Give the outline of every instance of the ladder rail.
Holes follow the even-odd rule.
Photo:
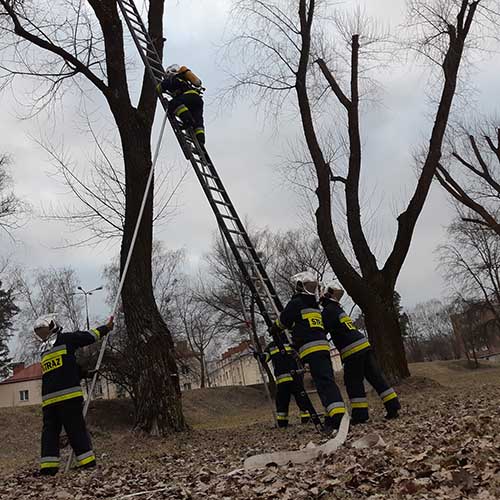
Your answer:
[[[260,258],[205,148],[200,145],[193,131],[182,129],[180,120],[168,113],[168,98],[159,90],[158,96],[164,110],[167,114],[175,135],[186,158],[191,163],[209,203],[216,217],[218,225],[228,244],[245,281],[267,326],[270,327],[274,324],[265,301],[270,303],[274,315],[278,316],[283,307],[281,302]],[[156,89],[160,83],[164,74],[162,61],[133,0],[117,0],[120,9],[145,67]],[[300,370],[291,369],[292,377],[302,401],[309,410],[315,426],[322,429],[322,424],[304,388],[301,378]],[[284,344],[285,333],[281,335],[273,333],[273,338],[283,354],[287,353]],[[264,291],[264,297],[259,293],[257,282]],[[246,263],[251,263],[252,275]],[[221,207],[225,207],[226,213],[223,212]],[[240,249],[244,254],[244,260]]]

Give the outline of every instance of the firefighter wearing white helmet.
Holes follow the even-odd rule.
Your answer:
[[[298,351],[299,356],[303,363],[309,365],[310,372],[325,410],[325,430],[330,431],[338,429],[345,411],[345,406],[338,387],[335,382],[330,355],[330,346],[327,340],[316,295],[318,291],[318,281],[313,273],[307,271],[291,276],[290,281],[294,287],[295,293],[280,315],[273,326],[274,334],[286,329],[291,330],[293,348]]]
[[[105,324],[89,331],[77,331],[69,333],[63,332],[54,315],[49,315],[38,318],[34,325],[34,333],[43,343],[41,353],[43,426],[41,440],[41,451],[40,472],[44,475],[53,475],[57,473],[60,463],[59,438],[63,426],[75,453],[78,467],[87,467],[95,465],[95,456],[82,412],[83,394],[80,384],[80,371],[76,361],[75,351],[79,348],[94,343],[113,329],[113,317]]]
[[[203,115],[202,82],[192,71],[185,66],[180,66],[176,64],[172,64],[166,68],[164,80],[157,87],[158,93],[167,93],[173,98],[169,101],[168,108],[169,112],[180,120],[185,128],[193,128],[195,136],[200,144],[204,146],[205,140],[205,132]]]
[[[366,422],[369,418],[368,405],[364,384],[365,378],[377,392],[385,405],[388,419],[397,418],[400,405],[396,392],[389,385],[377,364],[368,339],[357,329],[352,320],[346,313],[340,304],[340,300],[344,292],[336,283],[332,282],[326,286],[321,299],[323,323],[327,332],[331,335],[331,339],[341,356],[344,370],[344,382],[351,404],[351,422],[355,424]]]

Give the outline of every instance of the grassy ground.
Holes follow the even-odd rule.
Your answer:
[[[454,362],[417,363],[411,367],[413,377],[398,388],[405,409],[401,418],[393,422],[384,421],[380,403],[370,394],[371,420],[369,424],[352,428],[345,446],[334,455],[299,466],[275,467],[253,472],[237,471],[246,457],[258,453],[287,449],[297,449],[311,441],[320,442],[312,426],[294,425],[285,431],[274,430],[263,393],[253,388],[223,388],[192,391],[185,395],[184,409],[193,430],[163,439],[145,437],[130,432],[131,412],[127,401],[100,402],[91,408],[89,420],[99,465],[95,470],[74,472],[48,479],[33,478],[37,466],[41,413],[40,408],[0,409],[0,496],[2,500],[33,498],[62,500],[67,499],[121,498],[154,499],[187,499],[222,500],[263,498],[284,500],[291,499],[460,499],[499,500],[500,493],[500,366],[469,370],[463,364]],[[382,437],[387,446],[365,450],[355,450],[349,445],[367,433],[376,433]]]

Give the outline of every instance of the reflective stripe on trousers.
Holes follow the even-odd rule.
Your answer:
[[[383,402],[384,403],[385,403],[395,398],[397,398],[397,395],[393,388],[390,388],[383,392],[379,395]]]
[[[80,386],[76,386],[47,394],[42,397],[42,407],[59,402],[79,397],[83,397],[83,393]]]
[[[292,382],[293,380],[293,378],[291,374],[290,373],[286,373],[276,377],[276,383],[278,384],[286,382]]]
[[[353,408],[368,408],[368,403],[367,398],[352,398],[353,399],[350,399],[352,409]]]
[[[308,342],[299,348],[299,357],[302,359],[308,355],[314,352],[321,351],[330,351],[330,343],[326,340],[320,340],[318,341]]]
[[[60,464],[60,457],[56,456],[45,456],[40,458],[40,467],[41,469],[50,468],[58,468]]]
[[[332,416],[337,414],[341,414],[345,413],[345,406],[343,402],[334,402],[327,406],[326,409],[327,416]]]
[[[353,354],[369,347],[370,347],[370,345],[369,341],[365,338],[356,341],[350,344],[344,348],[340,350],[341,358],[343,360],[347,357]]]
[[[92,462],[96,460],[93,450],[91,450],[87,452],[77,456],[76,458],[77,462],[77,466],[82,466]]]

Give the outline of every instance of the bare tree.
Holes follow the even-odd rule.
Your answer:
[[[132,399],[136,413],[140,410],[140,390],[143,379],[142,366],[135,364],[137,344],[127,333],[122,305],[120,303],[115,319],[115,327],[109,338],[101,370],[103,375],[124,389]],[[180,283],[183,279],[181,266],[184,258],[184,252],[180,250],[167,250],[161,242],[155,241],[153,245],[152,264],[154,295],[163,318],[173,325],[173,331],[176,337],[179,337],[176,322],[178,315],[175,306],[175,298],[178,293],[185,293]],[[119,283],[119,264],[117,262],[104,267],[103,276],[108,292],[106,300],[110,306],[114,301]],[[96,355],[95,350],[87,353],[86,359],[81,359],[86,369],[92,368],[94,364],[90,362]]]
[[[405,339],[405,344],[408,349],[408,356],[411,361],[422,361],[445,360],[453,359],[458,357],[458,353],[450,316],[454,309],[453,307],[440,301],[432,298],[431,300],[417,304],[409,314],[408,333]]]
[[[89,167],[85,170],[76,162],[72,160],[70,153],[47,141],[38,141],[41,147],[46,151],[55,167],[57,177],[65,187],[69,188],[77,203],[62,202],[57,204],[52,203],[49,207],[43,207],[43,215],[44,219],[60,221],[72,228],[78,239],[67,246],[81,246],[98,244],[122,237],[125,218],[125,201],[126,191],[122,153],[116,145],[116,141],[105,139],[102,133],[95,132],[91,123],[87,120],[87,127],[96,146],[96,150],[89,163]],[[156,226],[169,220],[176,211],[172,202],[188,171],[184,169],[178,179],[174,179],[174,168],[158,169],[161,173],[156,179],[153,222]]]
[[[459,219],[449,226],[448,231],[449,242],[438,248],[440,260],[440,268],[449,285],[464,300],[482,301],[490,310],[500,323],[500,312],[498,306],[500,302],[500,240],[497,234],[491,231],[490,227]]]
[[[207,352],[221,332],[218,322],[217,316],[214,316],[213,311],[204,303],[198,300],[187,291],[185,294],[175,296],[176,311],[183,328],[183,334],[187,341],[199,364],[199,370],[200,388],[206,387],[207,381]]]
[[[490,306],[484,301],[467,298],[457,294],[454,301],[456,311],[451,317],[454,329],[462,345],[463,351],[469,362],[473,362],[473,367],[478,369],[479,365],[478,356],[483,349],[489,350],[491,344],[498,345],[498,339],[500,336],[500,323],[497,317],[493,315]]]
[[[451,145],[451,151],[440,163],[435,177],[441,185],[453,198],[457,202],[463,220],[478,225],[489,228],[499,236],[500,232],[499,214],[500,210],[500,127],[495,122],[485,129],[481,128],[472,134],[463,128],[461,140]]]
[[[68,267],[63,268],[36,269],[36,270],[17,268],[14,273],[13,288],[16,300],[19,305],[20,311],[16,327],[18,334],[16,358],[26,362],[33,362],[38,361],[39,342],[35,338],[33,334],[33,324],[38,317],[49,313],[55,313],[61,325],[67,330],[78,330],[84,327],[84,303],[81,297],[74,294],[79,283],[74,269]]]
[[[409,250],[415,227],[441,159],[443,142],[457,86],[459,72],[469,40],[484,32],[498,3],[486,0],[435,1],[431,0],[409,1],[410,31],[416,35],[413,47],[439,66],[441,90],[428,147],[424,154],[416,187],[406,208],[397,217],[397,232],[387,260],[380,266],[367,238],[361,211],[360,182],[363,163],[360,106],[363,88],[359,85],[364,79],[370,61],[376,58],[376,44],[382,40],[357,18],[353,21],[325,24],[329,14],[319,10],[328,8],[328,3],[312,0],[242,0],[235,2],[236,13],[244,22],[241,26],[242,31],[230,44],[247,64],[247,72],[236,76],[235,89],[254,87],[263,96],[277,96],[279,103],[295,93],[303,131],[316,179],[315,191],[318,202],[316,213],[317,230],[325,252],[334,271],[345,289],[363,311],[368,332],[384,371],[393,379],[401,379],[409,374],[394,298],[395,284]],[[322,122],[318,119],[325,114],[340,127],[346,122],[346,171],[342,173],[340,164],[332,165],[328,160],[331,150],[318,132]],[[336,187],[343,187],[345,203],[345,221],[356,263],[351,262],[341,244],[342,222],[332,216],[332,200],[340,196]],[[333,108],[316,105],[326,93],[333,98],[343,114],[342,118],[331,115]],[[348,48],[348,54],[341,54],[334,60],[335,52],[326,42],[333,37],[337,49],[344,41]],[[314,31],[314,22],[320,30]],[[321,30],[329,30],[326,36]]]
[[[129,87],[124,45],[124,35],[116,0],[64,0],[55,6],[52,2],[29,3],[18,1],[0,0],[0,23],[4,58],[3,73],[12,79],[19,75],[33,77],[38,84],[34,94],[35,111],[51,103],[67,89],[81,90],[82,100],[95,91],[105,101],[118,129],[123,156],[125,175],[125,214],[120,264],[123,269],[128,252],[151,165],[151,133],[157,102],[156,91],[148,75],[144,71],[137,105],[132,103]],[[162,434],[185,428],[178,377],[172,337],[154,301],[151,263],[152,241],[153,200],[152,190],[149,195],[122,294],[123,308],[127,334],[136,351],[135,365],[142,375],[137,386],[138,403],[136,427],[152,434]],[[163,22],[164,0],[151,0],[147,6],[147,29],[161,58],[163,51]]]
[[[11,230],[17,227],[19,221],[18,216],[23,208],[23,205],[17,196],[10,190],[11,184],[11,179],[8,173],[7,168],[9,164],[9,157],[4,154],[0,154],[0,227],[10,235]]]

